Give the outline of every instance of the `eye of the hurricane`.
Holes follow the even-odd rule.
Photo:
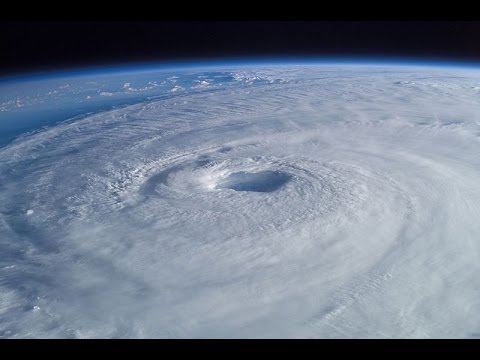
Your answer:
[[[242,171],[240,172],[236,172],[229,175],[217,184],[216,188],[226,188],[238,191],[265,192],[272,192],[279,189],[291,179],[291,175],[278,171],[246,172]]]

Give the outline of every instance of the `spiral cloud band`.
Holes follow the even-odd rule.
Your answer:
[[[480,337],[480,75],[479,71],[449,68],[300,65],[237,69],[231,71],[239,86],[215,87],[203,79],[192,92],[175,85],[169,96],[74,119],[20,138],[0,150],[0,337],[163,337],[332,338],[397,337]]]

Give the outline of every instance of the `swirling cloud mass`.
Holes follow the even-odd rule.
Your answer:
[[[21,138],[0,149],[0,336],[5,337],[202,337],[480,337],[480,71],[442,68],[299,65],[237,70],[238,86],[211,89],[209,81],[199,77],[195,92],[177,88],[171,96],[85,116]],[[254,81],[268,75],[271,81]]]

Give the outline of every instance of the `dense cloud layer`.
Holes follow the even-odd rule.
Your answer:
[[[273,81],[241,83],[236,87],[210,89],[208,82],[194,92],[180,91],[175,96],[97,114],[64,123],[20,139],[0,151],[0,337],[480,337],[480,279],[480,72],[452,69],[300,66],[262,69]],[[258,74],[250,68],[231,74],[256,80]]]

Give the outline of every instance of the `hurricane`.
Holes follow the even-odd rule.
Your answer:
[[[155,78],[150,87],[163,92],[135,102],[67,119],[22,135],[0,148],[0,338],[381,338],[480,337],[480,71],[454,67],[297,64],[203,70],[181,70]],[[118,94],[143,90],[128,83],[118,88]],[[96,93],[99,99],[116,97],[115,91],[102,89]]]

